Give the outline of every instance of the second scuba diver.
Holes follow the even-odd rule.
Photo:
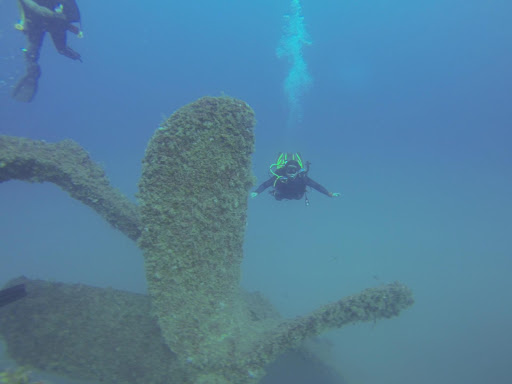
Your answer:
[[[12,97],[18,101],[29,102],[33,100],[37,91],[39,77],[41,76],[41,70],[38,62],[43,39],[46,32],[50,33],[52,39],[55,47],[59,53],[74,60],[82,61],[80,54],[67,46],[66,37],[67,30],[75,33],[78,37],[82,37],[82,33],[79,26],[72,25],[75,22],[80,23],[80,13],[75,0],[18,0],[21,13],[21,21],[14,26],[25,34],[27,39],[27,46],[24,50],[26,65],[26,75],[20,79],[12,91]]]
[[[250,194],[252,199],[271,186],[275,187],[270,193],[278,200],[288,199],[293,200],[299,200],[305,197],[305,203],[309,206],[309,201],[306,194],[307,187],[310,187],[330,197],[339,197],[340,193],[334,192],[330,192],[324,187],[310,178],[308,175],[309,167],[309,162],[306,164],[306,169],[298,152],[294,154],[288,153],[281,153],[275,163],[271,165],[270,169],[272,176],[258,187],[255,191]]]

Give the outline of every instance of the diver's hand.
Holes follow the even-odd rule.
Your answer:
[[[259,195],[258,194],[257,192],[251,192],[250,197],[252,198],[254,198]]]
[[[330,192],[329,195],[331,197],[340,197],[341,195],[340,193],[334,192]]]

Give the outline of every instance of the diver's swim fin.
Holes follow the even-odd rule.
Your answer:
[[[37,92],[38,84],[38,78],[28,74],[21,78],[18,82],[12,91],[11,96],[16,100],[22,102],[31,102],[34,98]]]
[[[1,290],[0,291],[0,308],[6,305],[16,301],[26,296],[27,294],[24,284],[20,284]]]
[[[41,74],[39,65],[32,65],[28,68],[27,73],[24,77],[20,79],[12,91],[11,95],[15,99],[22,102],[31,102],[37,93],[39,76],[40,78]]]

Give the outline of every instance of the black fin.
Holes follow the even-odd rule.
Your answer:
[[[14,88],[11,94],[13,98],[21,102],[31,102],[37,93],[39,76],[41,76],[41,71],[39,65],[35,64],[30,64],[27,70],[27,74],[22,78],[18,82]]]
[[[35,96],[37,92],[38,84],[38,78],[30,75],[25,75],[16,85],[13,90],[11,94],[14,99],[21,102],[31,102]]]

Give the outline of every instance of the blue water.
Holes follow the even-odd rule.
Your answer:
[[[259,183],[267,178],[267,169],[279,151],[299,151],[312,163],[310,177],[343,196],[332,200],[316,192],[311,192],[309,208],[302,201],[277,202],[265,193],[250,201],[243,273],[244,287],[264,292],[285,316],[295,316],[370,286],[399,279],[414,289],[416,304],[399,318],[332,331],[323,336],[332,346],[333,361],[353,384],[444,384],[509,383],[512,351],[512,171],[512,52],[511,1],[452,0],[421,2],[302,0],[302,15],[312,43],[301,50],[313,82],[301,96],[301,120],[288,129],[290,104],[283,86],[291,66],[275,52],[283,33],[284,15],[290,12],[289,0],[162,2],[151,4],[119,1],[99,2],[78,1],[82,11],[85,39],[69,38],[69,44],[83,56],[83,65],[58,55],[47,38],[40,58],[43,72],[37,97],[31,104],[21,104],[9,99],[9,90],[23,71],[23,36],[12,27],[18,16],[14,1],[0,0],[0,133],[56,141],[69,137],[80,143],[105,168],[113,184],[131,197],[136,193],[144,147],[163,117],[201,96],[226,94],[246,100],[257,111],[256,148],[252,164]],[[11,182],[0,185],[0,284],[17,275],[106,286],[142,292],[146,289],[141,253],[134,244],[85,207],[54,186]]]

